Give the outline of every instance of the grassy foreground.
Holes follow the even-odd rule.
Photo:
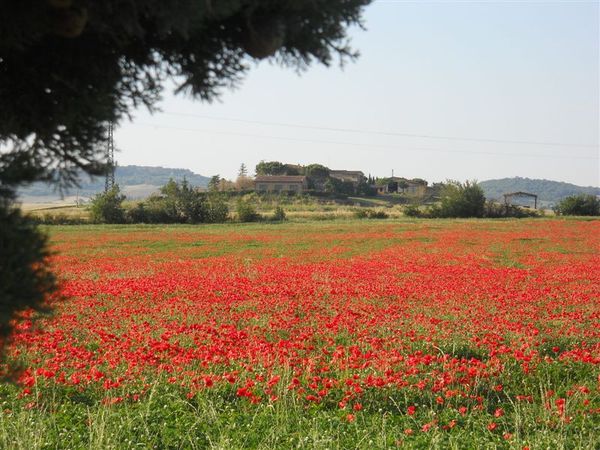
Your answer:
[[[0,448],[366,448],[600,448],[600,315],[600,221],[542,219],[515,221],[351,221],[199,226],[85,226],[48,228],[57,254],[52,258],[68,300],[57,301],[55,316],[35,323],[26,320],[18,329],[10,350],[10,364],[22,367],[16,383],[0,386]]]

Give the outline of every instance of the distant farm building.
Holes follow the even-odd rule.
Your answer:
[[[533,208],[537,210],[537,202],[538,196],[535,194],[520,191],[516,192],[503,194],[504,200],[505,205],[512,205],[521,206],[529,208],[531,207],[531,200],[533,200]],[[528,201],[523,202],[524,198]]]
[[[377,190],[378,194],[403,193],[413,195],[424,195],[427,188],[427,183],[425,180],[417,179],[410,180],[405,178],[397,177],[386,178],[384,184],[378,185],[375,186]]]
[[[284,192],[301,193],[307,190],[307,180],[305,176],[294,176],[282,175],[280,176],[274,175],[272,176],[257,176],[255,179],[255,190],[258,192],[275,192],[279,193]]]
[[[329,176],[344,182],[351,182],[356,186],[363,182],[366,178],[363,172],[361,171],[336,170],[335,170],[331,170],[329,173]]]

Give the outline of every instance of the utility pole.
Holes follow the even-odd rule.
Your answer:
[[[108,123],[107,149],[107,156],[106,154],[107,164],[109,165],[105,180],[105,192],[107,192],[113,188],[115,183],[115,171],[114,148],[113,125],[112,121]]]

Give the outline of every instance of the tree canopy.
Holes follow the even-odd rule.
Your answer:
[[[330,174],[330,169],[327,167],[317,163],[313,163],[308,165],[304,167],[304,172],[307,177],[317,179],[327,179]]]
[[[485,197],[483,191],[476,181],[467,181],[463,183],[452,180],[448,180],[442,189],[441,196],[441,204],[440,209],[435,213],[439,217],[456,217],[460,218],[475,217],[483,217],[485,210]]]
[[[287,165],[277,161],[261,161],[256,165],[255,170],[256,174],[260,176],[269,175],[283,175],[287,174]]]
[[[576,195],[570,196],[564,199],[556,206],[555,211],[557,214],[564,215],[596,216],[600,216],[600,200],[597,196],[586,194],[580,194]]]
[[[13,150],[0,155],[0,179],[6,186],[42,179],[52,179],[66,185],[74,184],[79,168],[91,174],[104,171],[103,149],[106,122],[118,122],[129,115],[133,108],[143,104],[152,110],[160,98],[165,82],[170,79],[176,82],[177,90],[207,101],[214,99],[223,89],[237,85],[251,66],[251,60],[272,57],[278,64],[302,70],[315,61],[329,66],[337,55],[341,61],[357,56],[349,46],[347,35],[348,27],[361,24],[362,9],[372,0],[223,0],[219,1],[201,0],[0,0],[0,135],[0,144]]]

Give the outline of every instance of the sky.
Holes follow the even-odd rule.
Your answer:
[[[361,53],[357,62],[327,68],[316,65],[300,74],[267,61],[251,62],[252,69],[238,89],[223,92],[218,102],[206,103],[166,91],[160,106],[163,112],[151,115],[144,110],[136,111],[132,122],[123,122],[115,132],[118,165],[147,165],[189,169],[202,175],[235,178],[242,163],[252,170],[261,159],[303,164],[320,163],[334,169],[359,170],[374,176],[420,177],[432,182],[447,180],[483,180],[516,176],[549,179],[584,185],[600,186],[599,1],[416,2],[377,0],[365,9],[364,20],[366,30],[351,29],[352,46]]]

